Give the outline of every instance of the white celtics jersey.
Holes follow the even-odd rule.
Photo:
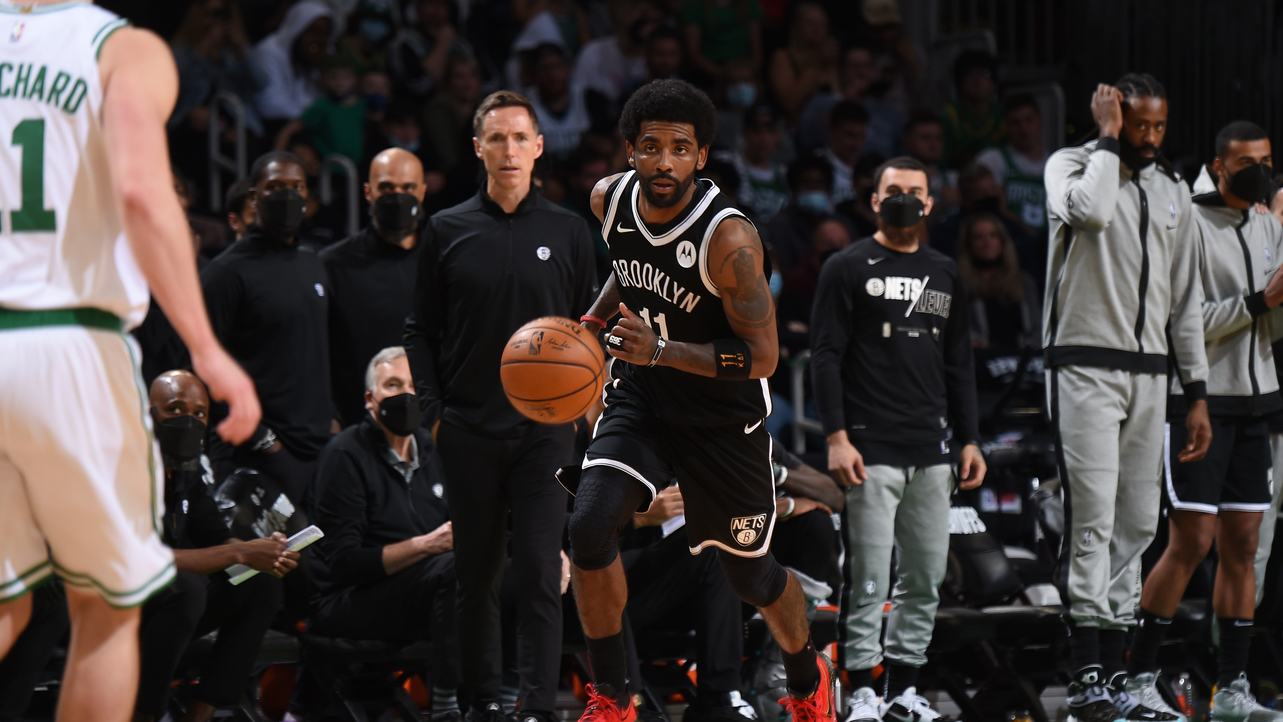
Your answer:
[[[103,92],[97,62],[104,41],[127,21],[84,1],[29,6],[13,5],[0,0],[0,308],[42,310],[92,307],[116,314],[130,329],[142,321],[150,293],[124,236],[111,181],[101,121]]]

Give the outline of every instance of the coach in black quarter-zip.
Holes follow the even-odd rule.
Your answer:
[[[1173,375],[1190,402],[1187,445],[1178,451],[1178,462],[1196,461],[1206,455],[1211,435],[1206,403],[1207,357],[1203,343],[1202,286],[1198,283],[1189,191],[1160,151],[1169,113],[1164,89],[1151,75],[1128,74],[1116,86],[1100,85],[1091,102],[1101,138],[1084,146],[1062,149],[1049,158],[1045,174],[1050,225],[1049,265],[1044,306],[1044,335],[1050,412],[1055,426],[1066,518],[1058,581],[1069,607],[1072,683],[1069,689],[1069,719],[1079,722],[1113,722],[1117,719],[1174,720],[1175,716],[1144,707],[1127,692],[1122,673],[1126,630],[1133,625],[1140,594],[1140,556],[1153,540],[1159,518],[1169,352],[1175,360]]]
[[[498,584],[509,548],[508,517],[511,510],[513,571],[518,592],[518,656],[520,717],[550,718],[555,707],[561,646],[561,543],[568,497],[553,474],[572,459],[573,427],[542,425],[526,420],[507,401],[499,378],[500,360],[505,343],[523,324],[542,316],[578,317],[597,297],[594,249],[585,221],[545,200],[531,184],[533,164],[543,149],[534,110],[523,96],[501,90],[483,101],[474,117],[474,144],[488,177],[474,198],[433,215],[423,236],[412,316],[406,328],[406,346],[426,424],[432,428],[442,458],[455,541],[459,589],[459,624],[463,694],[469,699],[471,722],[503,722]]]

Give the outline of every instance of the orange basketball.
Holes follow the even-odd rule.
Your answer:
[[[509,401],[523,415],[535,421],[548,424],[559,424],[571,422],[583,415],[602,392],[604,380],[605,355],[597,338],[572,320],[561,317],[543,317],[525,324],[512,336],[503,353],[500,372],[502,384]]]

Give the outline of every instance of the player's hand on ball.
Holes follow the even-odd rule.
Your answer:
[[[961,450],[959,468],[960,488],[964,490],[970,490],[980,485],[983,481],[987,471],[987,466],[982,453],[978,446],[974,444],[968,444]]]
[[[658,336],[644,320],[629,310],[625,304],[621,303],[620,308],[622,316],[615,327],[606,335],[607,349],[611,356],[638,365],[648,365],[654,356],[657,345]]]

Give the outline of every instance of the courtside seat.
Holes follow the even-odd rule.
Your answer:
[[[404,686],[410,676],[427,668],[431,660],[432,646],[427,640],[405,644],[373,640],[359,640],[327,637],[306,631],[298,634],[301,650],[302,674],[311,677],[311,683],[304,689],[326,696],[331,712],[337,712],[350,722],[365,722],[379,718],[384,711],[391,709],[403,720],[423,720],[423,715]],[[320,700],[303,700],[312,706]]]

